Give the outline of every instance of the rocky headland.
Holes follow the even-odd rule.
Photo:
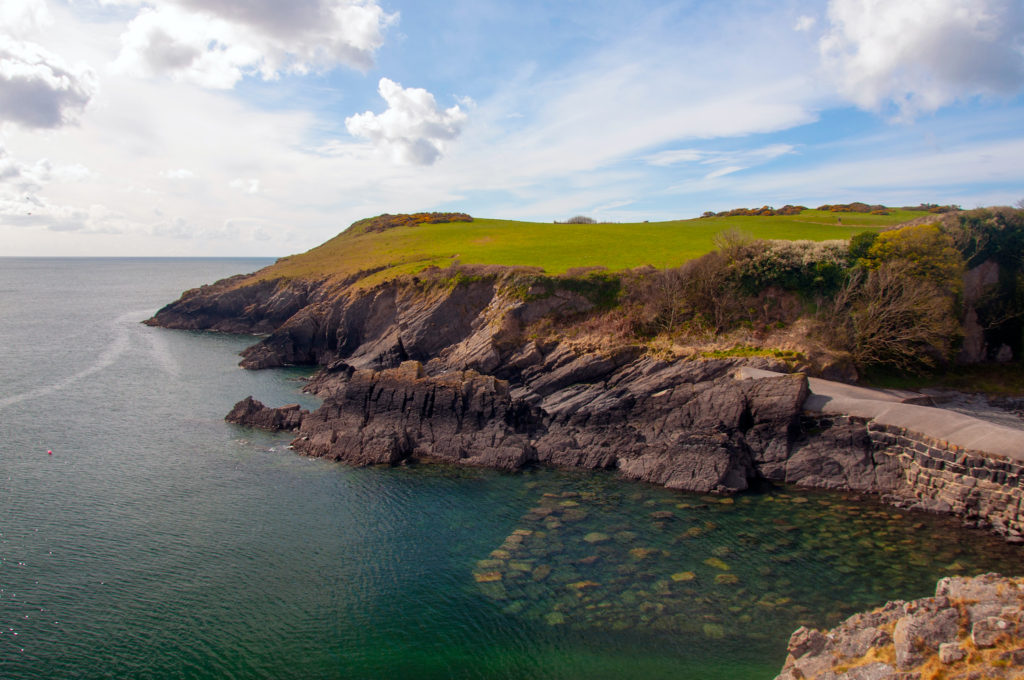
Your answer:
[[[372,270],[344,279],[237,277],[189,291],[146,323],[172,328],[259,334],[266,336],[244,352],[241,366],[252,369],[301,364],[321,367],[305,388],[324,402],[311,413],[294,404],[275,408],[246,397],[226,417],[236,424],[294,432],[293,448],[299,453],[361,465],[438,461],[513,470],[535,464],[614,471],[627,478],[692,492],[729,494],[766,482],[873,493],[896,505],[955,514],[972,526],[994,530],[1012,543],[1024,543],[1024,431],[933,407],[927,395],[870,390],[807,376],[824,368],[765,356],[667,357],[637,344],[586,342],[577,334],[554,335],[599,313],[605,289],[539,277],[534,271],[494,267],[393,278],[368,286]],[[973,579],[943,579],[933,599],[894,603],[852,618],[828,633],[802,628],[793,635],[780,680],[817,679],[1019,678],[1024,656],[1024,581],[990,575]]]
[[[166,327],[266,334],[261,341],[244,352],[241,365],[249,369],[308,363],[322,367],[306,388],[323,399],[322,407],[309,414],[292,405],[273,409],[247,398],[227,418],[234,423],[295,431],[294,450],[359,465],[435,460],[511,470],[533,464],[614,470],[625,477],[694,492],[731,493],[764,481],[880,494],[896,504],[955,513],[974,524],[994,529],[1013,541],[1024,541],[1024,432],[921,405],[923,395],[865,390],[809,377],[781,360],[768,357],[737,357],[666,360],[635,344],[597,347],[534,332],[544,321],[585,318],[599,307],[601,291],[546,282],[515,268],[461,269],[455,277],[403,277],[372,285],[333,280],[233,278],[184,293],[181,299],[159,311],[148,323]]]

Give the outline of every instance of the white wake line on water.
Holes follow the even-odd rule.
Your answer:
[[[81,380],[99,372],[109,367],[127,350],[130,340],[132,324],[137,323],[149,314],[149,310],[140,310],[125,313],[116,318],[112,324],[116,333],[111,343],[95,362],[86,368],[49,385],[11,396],[0,398],[0,409],[28,400],[45,396],[64,389]]]
[[[166,329],[148,328],[146,336],[150,346],[150,351],[153,358],[160,368],[163,371],[173,378],[179,377],[179,366],[173,355],[165,338],[161,333]]]

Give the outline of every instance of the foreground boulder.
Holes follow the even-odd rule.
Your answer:
[[[972,578],[952,577],[939,580],[935,596],[910,602],[894,601],[870,612],[854,615],[831,631],[818,631],[801,627],[791,636],[785,666],[776,680],[921,680],[940,677],[949,680],[988,680],[1024,678],[1024,577],[1004,577],[995,573]]]

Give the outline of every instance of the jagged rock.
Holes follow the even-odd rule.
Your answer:
[[[942,643],[939,647],[939,659],[942,664],[951,664],[961,660],[966,656],[966,653],[961,645],[955,642]]]
[[[430,458],[509,469],[516,469],[534,458],[527,436],[516,430],[524,416],[510,400],[508,383],[471,371],[427,377],[420,362],[408,361],[397,368],[380,371],[365,369],[355,371],[343,386],[316,411],[303,420],[299,436],[293,443],[295,449],[308,455],[322,456],[355,464],[393,464],[409,457]]]
[[[907,614],[898,621],[892,635],[897,665],[900,669],[907,670],[922,663],[927,656],[937,653],[939,646],[955,640],[958,632],[959,612],[950,606],[948,598],[940,597],[917,601],[914,606],[908,605]]]
[[[359,463],[395,463],[410,457],[444,459],[510,469],[535,462],[557,466],[617,470],[624,476],[683,490],[726,493],[746,489],[755,478],[809,486],[883,493],[894,502],[967,515],[983,508],[983,520],[1015,541],[1024,541],[1016,515],[998,501],[978,504],[979,483],[971,477],[924,494],[914,484],[936,486],[912,469],[916,452],[887,451],[884,439],[903,435],[876,432],[865,419],[820,427],[800,422],[808,397],[808,379],[800,374],[734,380],[731,373],[743,365],[780,371],[780,361],[764,358],[658,361],[636,346],[587,350],[552,338],[527,338],[531,322],[591,311],[596,303],[551,281],[537,283],[537,272],[510,268],[462,269],[457,276],[436,272],[388,280],[372,286],[357,282],[373,272],[357,272],[345,280],[262,279],[258,276],[237,277],[185,293],[179,301],[160,310],[148,323],[179,328],[270,333],[243,353],[242,365],[248,368],[314,363],[323,367],[307,388],[325,400],[295,447],[313,455],[327,455]],[[413,414],[410,404],[427,403],[435,393],[445,400],[465,390],[476,397],[487,393],[494,422],[469,401]],[[422,363],[424,375],[399,382],[392,371],[408,360]],[[937,443],[936,467],[956,469],[946,444]],[[280,426],[272,416],[245,415],[270,427]],[[487,391],[486,378],[504,380],[502,389]],[[408,402],[381,398],[400,391]],[[824,420],[809,412],[805,420]]]
[[[320,284],[300,281],[265,280],[243,285],[249,277],[240,275],[184,292],[179,300],[164,307],[152,318],[146,321],[148,325],[189,330],[210,330],[233,333],[269,333],[284,323],[308,304],[311,292]]]
[[[986,648],[994,646],[1001,637],[1012,635],[1015,631],[1015,627],[1008,621],[1002,618],[996,617],[987,617],[974,623],[971,629],[971,639],[975,646],[979,648]]]
[[[259,401],[250,396],[235,405],[231,411],[225,418],[228,422],[274,431],[285,430],[297,429],[309,411],[302,409],[298,403],[275,408],[267,407]]]
[[[756,474],[756,459],[786,455],[788,439],[807,391],[806,379],[801,375],[739,381],[731,377],[737,361],[715,360],[670,364],[645,358],[635,359],[631,348],[605,357],[579,356],[557,347],[547,355],[552,364],[563,368],[555,382],[540,378],[546,398],[532,392],[533,382],[523,386],[533,397],[514,396],[508,382],[470,370],[429,375],[420,362],[406,361],[398,369],[356,369],[346,361],[335,361],[310,387],[326,399],[322,407],[302,421],[301,435],[293,444],[298,452],[361,464],[393,464],[408,458],[433,459],[511,469],[538,461],[557,466],[618,469],[624,476],[684,490],[703,492],[729,492],[745,489]]]
[[[920,678],[924,669],[930,669],[924,677],[933,677],[935,661],[942,664],[942,677],[954,680],[981,678],[988,680],[1020,678],[1020,667],[1013,665],[1014,651],[1024,640],[1024,629],[1016,623],[1024,620],[1024,577],[1003,577],[996,573],[971,578],[951,577],[938,581],[935,597],[908,602],[891,602],[876,610],[852,616],[832,630],[823,632],[801,627],[791,636],[786,663],[776,680],[847,680],[855,678]],[[970,625],[972,605],[987,610],[998,609],[1000,616],[983,618]]]

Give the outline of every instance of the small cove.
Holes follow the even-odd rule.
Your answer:
[[[249,394],[275,405],[300,400],[302,370],[240,371],[236,355],[251,339],[148,328],[136,322],[187,288],[260,265],[243,261],[2,260],[0,306],[5,312],[0,360],[5,388],[0,416],[0,676],[5,677],[162,677],[772,678],[781,666],[789,633],[801,623],[829,627],[848,614],[893,599],[927,596],[942,575],[1019,571],[1021,553],[991,535],[963,529],[951,518],[907,512],[845,494],[783,489],[725,499],[688,495],[616,479],[612,474],[537,470],[515,475],[440,466],[361,470],[293,455],[286,437],[237,428],[221,420],[234,401]]]

